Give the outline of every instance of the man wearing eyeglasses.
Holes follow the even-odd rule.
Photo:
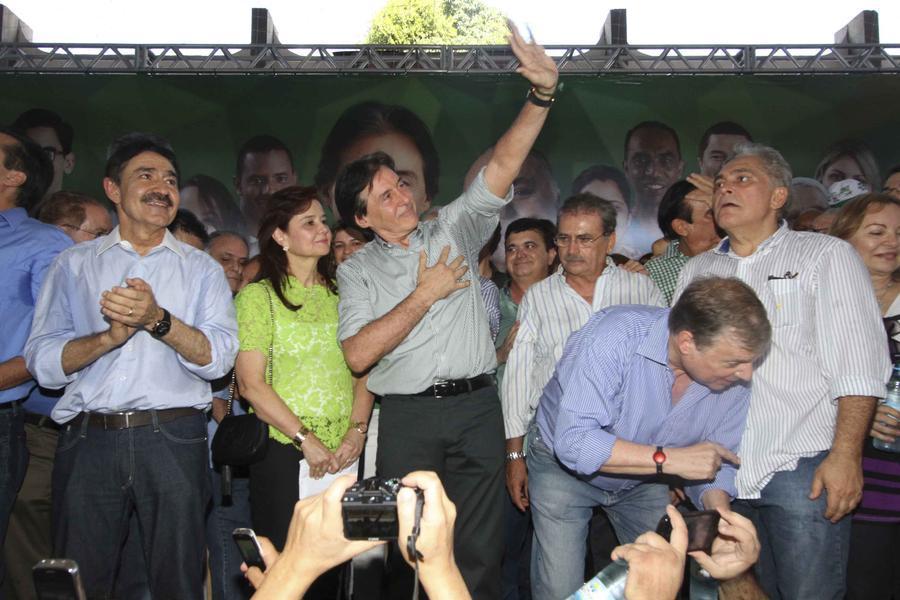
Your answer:
[[[584,325],[593,313],[601,309],[620,304],[637,304],[663,307],[667,305],[662,294],[650,278],[642,274],[629,272],[616,266],[608,256],[616,241],[616,210],[613,204],[588,193],[581,193],[567,199],[559,211],[556,244],[561,267],[558,271],[528,289],[519,307],[519,329],[507,362],[501,390],[506,435],[507,487],[515,506],[524,511],[529,505],[527,475],[524,466],[524,438],[535,413],[541,393],[553,374],[569,336]]]
[[[63,120],[61,116],[53,111],[41,108],[32,108],[19,115],[11,127],[26,136],[40,146],[53,165],[53,179],[43,197],[43,201],[62,188],[64,176],[72,173],[75,165],[75,155],[72,148],[74,135],[73,127]]]

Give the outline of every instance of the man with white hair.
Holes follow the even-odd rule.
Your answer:
[[[771,598],[843,599],[850,527],[848,515],[860,500],[862,488],[861,453],[877,397],[883,396],[890,367],[879,310],[866,269],[851,245],[830,236],[792,231],[779,219],[790,194],[791,168],[778,151],[762,145],[744,144],[714,178],[714,212],[717,224],[729,235],[715,248],[690,260],[682,272],[675,298],[699,275],[736,276],[753,288],[765,307],[772,325],[772,345],[767,355],[761,359],[753,383],[749,414],[740,447],[741,466],[737,474],[737,510],[751,517],[759,532],[763,550],[757,568],[764,589]]]

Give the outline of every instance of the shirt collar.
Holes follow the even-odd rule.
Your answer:
[[[4,219],[12,229],[16,229],[20,224],[28,218],[27,211],[23,208],[19,207],[15,207],[10,209],[0,212],[0,218]]]
[[[114,246],[121,245],[122,247],[133,251],[133,247],[130,242],[121,238],[119,226],[116,226],[111,233],[103,237],[97,249],[97,255],[102,254]],[[166,230],[161,244],[149,252],[153,252],[160,247],[167,248],[172,251],[181,258],[185,258],[185,253],[177,239],[172,235],[170,231]]]
[[[670,309],[665,309],[660,315],[657,321],[652,325],[648,334],[641,343],[636,353],[662,365],[668,366],[668,341],[669,337],[668,320]]]
[[[374,241],[382,248],[389,251],[397,249],[412,250],[422,247],[424,242],[423,223],[420,221],[414,231],[409,236],[409,246],[406,248],[397,244],[393,244],[383,239],[377,234],[374,235]]]
[[[768,238],[758,245],[753,254],[759,254],[777,246],[791,230],[790,230],[786,221],[782,220],[778,229]],[[726,236],[714,250],[715,253],[727,255],[731,254],[730,238]]]
[[[661,257],[666,258],[670,258],[678,256],[684,254],[680,249],[680,240],[671,240],[666,250]]]

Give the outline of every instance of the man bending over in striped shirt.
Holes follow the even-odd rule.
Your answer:
[[[593,508],[602,505],[622,543],[630,543],[645,531],[654,529],[669,501],[667,482],[660,482],[660,475],[682,477],[691,500],[702,509],[727,508],[735,492],[734,481],[738,447],[749,404],[749,385],[755,361],[765,352],[772,332],[763,306],[750,288],[737,279],[713,278],[694,282],[671,310],[644,306],[618,306],[598,312],[570,338],[556,370],[540,399],[535,426],[529,432],[529,487],[535,534],[532,559],[533,593],[537,600],[565,599],[583,583],[583,561],[586,533]]]
[[[880,313],[867,270],[849,243],[821,234],[791,231],[779,216],[788,198],[792,169],[777,150],[756,144],[742,144],[715,178],[714,213],[717,223],[729,235],[715,248],[690,260],[682,272],[678,288],[705,274],[738,277],[754,289],[766,309],[773,328],[771,350],[758,367],[741,448],[742,464],[736,479],[739,500],[735,508],[753,520],[763,545],[756,573],[770,598],[843,599],[851,519],[845,517],[859,502],[863,485],[861,463],[862,445],[870,426],[875,398],[884,395],[890,367]]]

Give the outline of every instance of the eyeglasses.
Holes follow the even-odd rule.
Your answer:
[[[43,146],[41,149],[49,159],[52,163],[54,161],[57,155],[61,155],[65,154],[63,150],[50,146]]]
[[[571,236],[563,234],[559,234],[554,238],[556,245],[562,247],[568,247],[574,239],[578,246],[584,248],[592,246],[599,239],[608,236],[604,233],[594,237],[585,234],[576,236],[573,239]]]
[[[95,239],[102,236],[108,235],[111,232],[108,230],[100,230],[94,231],[87,229],[70,225],[71,224],[61,223],[59,226],[67,229],[81,231],[90,235]]]

